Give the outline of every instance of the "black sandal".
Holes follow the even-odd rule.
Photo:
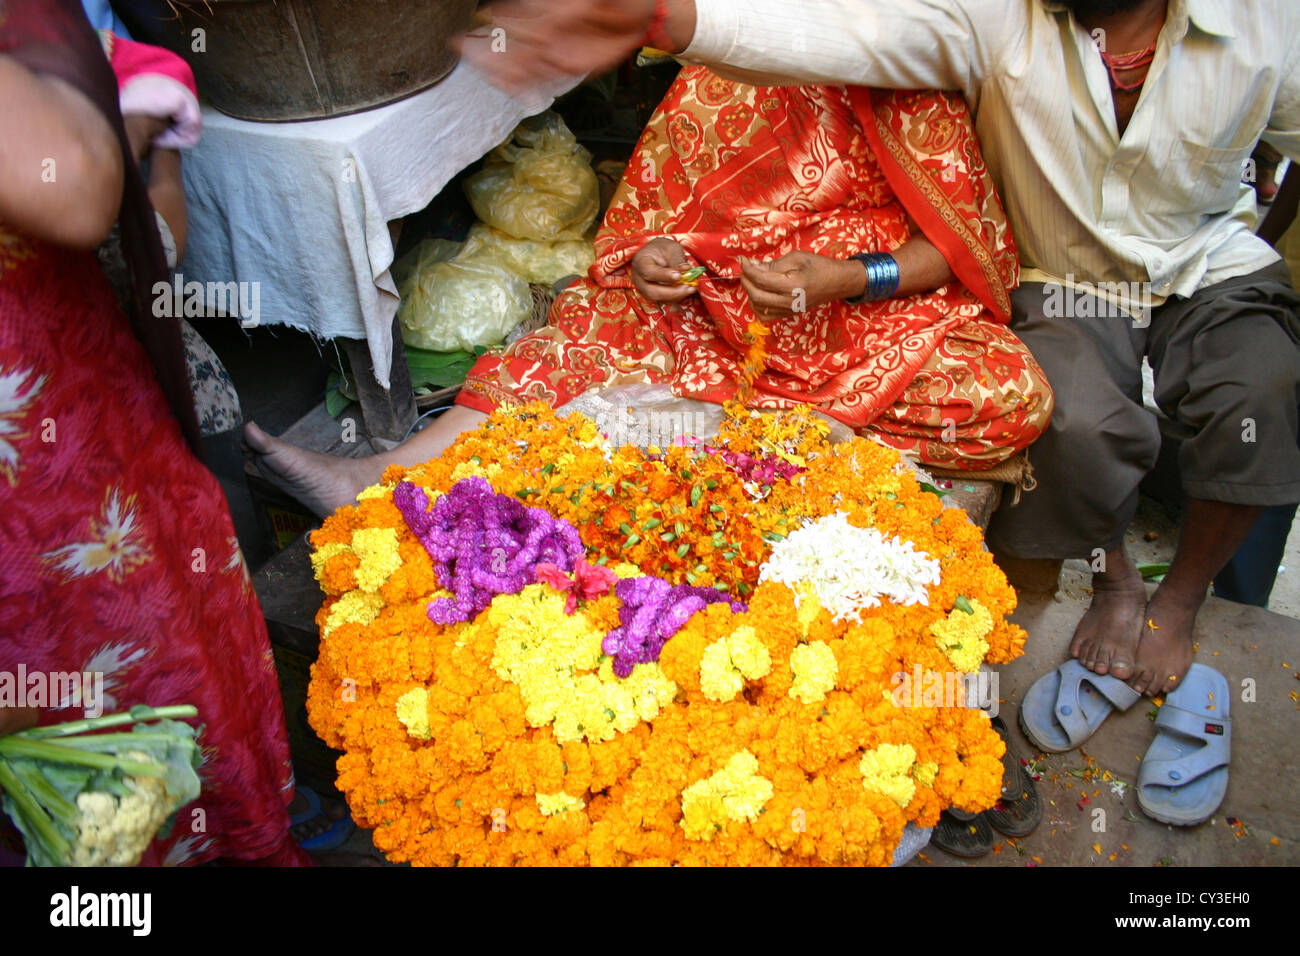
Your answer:
[[[1042,820],[1043,806],[1034,781],[1011,748],[1006,724],[999,717],[993,717],[992,724],[1007,746],[1003,759],[1004,774],[1001,798],[996,806],[984,814],[991,826],[1008,837],[1025,837],[1034,831]]]
[[[986,814],[971,814],[953,808],[941,813],[939,821],[932,833],[931,842],[945,852],[956,857],[971,859],[984,856],[991,851],[996,841],[991,827],[985,818]]]

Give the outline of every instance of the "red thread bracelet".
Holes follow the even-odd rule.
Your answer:
[[[655,0],[654,15],[642,45],[666,51],[671,44],[671,38],[664,32],[668,18],[668,11],[667,0]]]

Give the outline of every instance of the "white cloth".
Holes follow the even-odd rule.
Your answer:
[[[1256,218],[1254,192],[1240,181],[1253,147],[1261,136],[1293,159],[1300,158],[1300,3],[1295,0],[1172,0],[1143,92],[1123,138],[1118,135],[1107,71],[1090,35],[1059,4],[1036,0],[767,0],[697,0],[697,33],[682,58],[789,77],[799,82],[961,90],[971,107],[983,153],[1001,193],[1026,268],[1022,280],[1070,277],[1096,282],[1148,284],[1153,303],[1268,266],[1278,254],[1251,233]]]
[[[423,209],[458,172],[506,139],[520,120],[546,109],[557,96],[579,81],[513,98],[495,87],[464,61],[437,86],[396,103],[348,116],[298,123],[259,123],[237,120],[205,107],[203,141],[186,157],[183,169],[190,219],[188,244],[179,272],[185,283],[258,283],[258,324],[286,324],[328,338],[366,339],[379,383],[388,388],[392,354],[392,324],[400,300],[389,270],[395,255],[388,223]]]

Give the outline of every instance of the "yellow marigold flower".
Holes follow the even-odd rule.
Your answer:
[[[880,793],[895,801],[901,807],[906,807],[911,801],[917,785],[909,773],[916,757],[916,750],[909,744],[898,745],[886,743],[864,753],[859,765],[863,780],[864,789]]]
[[[731,700],[743,689],[745,680],[758,680],[772,671],[772,661],[768,649],[758,638],[753,627],[745,625],[738,628],[730,635],[719,639],[705,648],[700,666],[700,684],[705,696],[711,700],[722,702]]]
[[[990,612],[978,600],[969,599],[970,613],[956,606],[946,618],[931,625],[931,631],[939,647],[957,670],[966,673],[977,672],[990,646],[986,639],[993,629],[993,622]]]
[[[355,623],[364,627],[372,623],[386,604],[381,596],[354,590],[342,596],[331,606],[325,623],[322,629],[323,636],[328,638],[335,629],[346,623]]]
[[[486,628],[495,636],[492,666],[499,678],[516,684],[525,703],[527,723],[537,728],[551,723],[557,741],[562,744],[577,740],[606,741],[633,728],[643,720],[651,720],[676,696],[677,686],[665,678],[657,664],[638,665],[627,679],[619,681],[601,647],[605,635],[582,611],[569,616],[565,611],[565,596],[544,585],[531,585],[515,596],[498,596],[470,628],[475,631]]]
[[[399,697],[396,703],[396,715],[410,736],[420,740],[429,740],[432,736],[428,713],[428,690],[421,687],[416,687]]]
[[[912,774],[915,780],[923,786],[932,788],[939,769],[939,763],[931,761],[932,762],[918,763],[912,768]]]
[[[352,548],[361,563],[355,572],[357,586],[362,590],[369,593],[377,592],[393,573],[401,566],[402,562],[398,549],[398,535],[395,528],[366,528],[355,531],[352,536]]]
[[[535,799],[542,814],[549,816],[566,812],[580,810],[585,807],[584,801],[561,791],[553,794],[536,794]]]
[[[381,483],[369,487],[365,489],[357,495],[357,501],[363,501],[384,498],[390,495],[394,486]]]
[[[803,637],[807,637],[823,606],[819,599],[814,585],[806,581],[800,583],[796,590],[796,600],[797,618]]]
[[[472,460],[467,460],[458,464],[452,471],[451,478],[453,484],[463,479],[471,477],[482,477],[492,484],[502,471],[500,464],[495,462],[485,465],[480,464]]]
[[[838,665],[832,649],[824,642],[817,641],[797,646],[790,654],[790,665],[795,677],[788,694],[805,704],[823,701],[827,692],[834,688],[838,675]]]
[[[727,822],[751,822],[757,819],[773,792],[772,782],[758,774],[758,760],[747,750],[742,750],[732,756],[723,769],[684,789],[682,793],[682,825],[689,839],[709,841],[724,828]]]

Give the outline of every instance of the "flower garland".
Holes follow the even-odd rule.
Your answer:
[[[683,445],[652,454],[608,446],[586,418],[529,406],[504,408],[433,461],[412,469],[397,467],[313,534],[313,568],[327,598],[318,616],[323,636],[307,699],[311,725],[341,755],[338,782],[356,816],[391,860],[424,864],[887,864],[906,824],[932,825],[949,805],[975,811],[993,806],[1000,792],[1002,743],[982,713],[958,707],[898,706],[891,691],[912,670],[964,672],[1018,657],[1025,635],[1006,620],[1016,600],[967,518],[920,488],[893,451],[861,439],[831,446],[824,425],[806,409],[772,415],[734,414],[709,450]]]

